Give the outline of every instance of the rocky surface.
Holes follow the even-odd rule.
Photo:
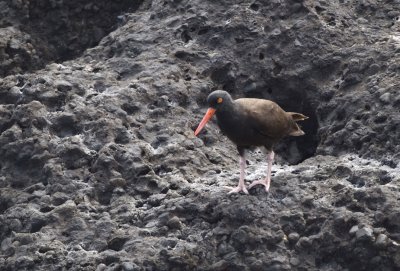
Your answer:
[[[275,1],[95,1],[1,1],[0,6],[0,202],[0,270],[400,270],[400,264],[400,155],[399,79],[400,47],[400,2],[395,0],[333,1],[281,0]],[[236,149],[213,124],[209,125],[198,139],[192,134],[206,109],[205,98],[214,89],[226,89],[235,97],[260,97],[275,100],[286,110],[304,113],[311,118],[302,124],[307,136],[286,140],[276,148],[277,162],[274,167],[271,191],[268,195],[260,188],[251,189],[250,195],[227,195],[225,186],[234,186],[238,178]],[[248,156],[247,182],[262,177],[265,171],[265,157],[256,150]]]

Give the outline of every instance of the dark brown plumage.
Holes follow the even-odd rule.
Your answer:
[[[244,98],[233,100],[227,91],[217,90],[208,95],[207,101],[210,107],[195,132],[195,136],[199,133],[212,116],[216,114],[218,125],[224,134],[236,145],[240,155],[240,164],[241,172],[239,184],[236,188],[232,189],[230,193],[234,193],[242,191],[248,193],[244,183],[245,155],[245,149],[256,146],[259,147],[265,147],[268,152],[268,167],[267,176],[264,180],[252,182],[250,188],[257,184],[263,184],[268,192],[269,188],[272,162],[274,157],[273,146],[283,138],[287,136],[300,136],[305,134],[295,122],[308,118],[300,113],[289,112],[285,112],[280,106],[273,102],[268,100],[251,98]]]

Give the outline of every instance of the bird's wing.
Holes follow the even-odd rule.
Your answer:
[[[263,135],[270,138],[280,138],[286,135],[288,130],[290,126],[290,122],[288,118],[288,115],[280,106],[273,102],[268,100],[248,98],[236,99],[235,101],[242,109],[245,115],[245,118],[254,129],[254,130]]]

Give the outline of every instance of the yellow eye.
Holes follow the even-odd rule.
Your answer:
[[[223,100],[220,96],[217,100],[217,103],[220,104],[224,101]]]

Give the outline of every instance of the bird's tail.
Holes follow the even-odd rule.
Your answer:
[[[294,112],[288,112],[288,113],[292,118],[294,120],[293,124],[293,128],[289,135],[294,136],[301,136],[305,134],[303,130],[301,130],[301,129],[296,122],[298,121],[302,121],[308,119],[308,117],[302,114]]]
[[[308,119],[308,117],[300,113],[292,112],[288,112],[289,116],[290,114],[292,118],[294,121],[300,121]]]

